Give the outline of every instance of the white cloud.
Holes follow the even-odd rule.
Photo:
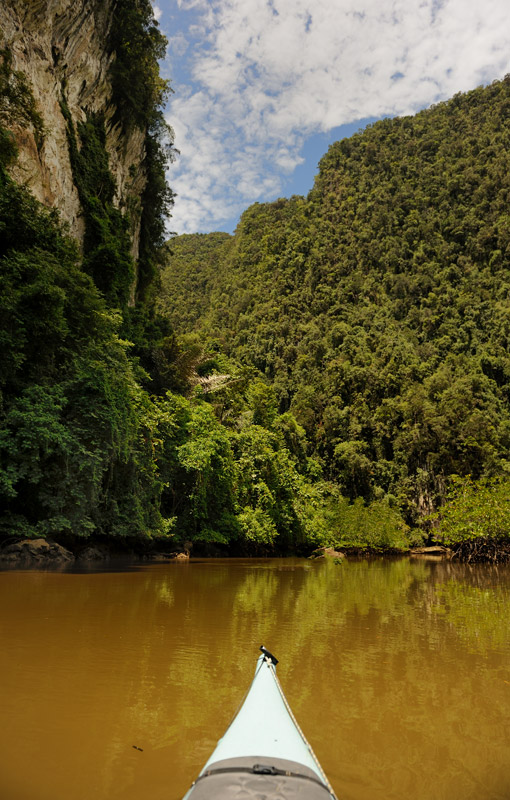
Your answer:
[[[153,7],[153,11],[155,19],[158,20],[161,18],[162,14],[162,10],[156,3],[152,3]]]
[[[168,50],[171,55],[179,57],[182,57],[186,52],[188,50],[189,44],[186,38],[182,32],[180,32],[175,35],[168,37]]]
[[[412,113],[432,103],[500,77],[510,70],[510,8],[505,0],[350,0],[177,0],[182,12],[193,9],[193,30],[176,35],[174,52],[190,59],[192,90],[174,95],[168,114],[182,155],[170,175],[171,185],[178,194],[171,227],[180,231],[215,229],[229,216],[242,210],[247,204],[281,191],[283,176],[301,162],[300,151],[306,136],[363,118]]]

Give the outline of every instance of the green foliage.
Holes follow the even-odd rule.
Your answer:
[[[166,231],[166,226],[174,201],[174,195],[166,180],[166,171],[168,164],[174,160],[175,156],[173,145],[173,130],[166,124],[162,111],[155,111],[152,120],[147,130],[145,140],[145,156],[142,166],[144,170],[146,181],[141,201],[142,205],[140,228],[136,296],[137,304],[145,304],[149,301],[153,302],[160,286],[160,269],[163,263],[162,252]]]
[[[265,510],[257,506],[255,509],[249,506],[244,508],[238,516],[241,532],[245,540],[258,546],[267,546],[271,547],[275,542],[278,536],[278,532],[274,523],[269,513]]]
[[[506,479],[493,480],[485,479],[474,481],[470,477],[462,479],[458,478],[452,479],[451,487],[445,504],[434,518],[440,522],[436,537],[449,546],[480,539],[510,541],[510,480]]]
[[[352,503],[340,493],[338,486],[320,482],[310,486],[304,486],[302,490],[302,508],[307,524],[308,540],[316,545],[356,551],[380,552],[408,550],[410,546],[421,541],[421,536],[413,534],[405,523],[397,508],[391,505],[386,498],[366,504],[360,497]]]
[[[154,439],[158,476],[162,486],[161,511],[166,520],[175,520],[174,529],[188,539],[233,546],[242,550],[285,551],[307,543],[309,528],[300,504],[306,490],[313,491],[278,434],[247,421],[240,430],[229,429],[218,420],[211,404],[201,399],[188,399],[169,393],[155,401],[157,424]]]
[[[0,254],[0,326],[1,356],[0,387],[0,491],[3,514],[2,531],[9,534],[87,536],[93,531],[119,535],[152,533],[164,529],[157,502],[161,489],[154,477],[154,466],[144,444],[145,416],[135,410],[142,401],[127,355],[125,343],[118,339],[119,317],[109,312],[97,289],[80,267],[76,245],[65,236],[54,215],[46,211],[24,190],[0,173],[0,216],[3,233]]]
[[[186,234],[171,239],[166,246],[166,261],[171,264],[171,269],[164,269],[161,278],[161,290],[157,300],[157,307],[160,313],[166,316],[178,333],[184,334],[193,330],[200,330],[206,323],[210,310],[211,289],[220,278],[218,273],[222,264],[225,252],[233,239],[228,233],[213,233],[211,234]],[[193,303],[186,299],[193,297]]]
[[[251,206],[243,215],[233,238],[218,234],[174,238],[163,275],[162,312],[168,314],[178,333],[192,324],[201,337],[220,342],[229,357],[258,370],[274,389],[279,414],[290,410],[310,441],[310,454],[321,462],[326,479],[339,485],[349,499],[396,501],[411,525],[442,503],[450,475],[496,476],[508,473],[510,437],[510,286],[507,267],[510,254],[510,136],[509,131],[510,77],[407,118],[384,120],[329,148],[310,196]]]
[[[351,504],[345,498],[339,497],[335,503],[330,507],[330,521],[334,546],[341,548],[351,548],[368,549],[378,551],[408,549],[411,542],[409,531],[397,509],[391,507],[386,500],[376,500],[366,506],[360,497]]]
[[[260,544],[273,541],[278,533],[280,545],[284,548],[292,543],[299,544],[303,538],[299,519],[295,509],[296,493],[299,477],[290,454],[276,434],[256,424],[250,424],[232,437],[237,472],[236,477],[237,499],[243,514],[243,525],[245,530],[248,519],[253,518],[257,524],[250,537],[256,537],[256,530],[261,536]]]
[[[91,275],[95,284],[110,304],[122,308],[127,306],[134,277],[134,264],[130,254],[131,244],[127,220],[114,204],[115,184],[109,168],[104,120],[100,115],[90,115],[85,123],[79,123],[77,133],[72,119],[63,98],[61,106],[67,125],[67,134],[73,175],[78,191],[85,218],[84,255],[84,269]]]
[[[133,124],[142,130],[147,129],[153,122],[155,110],[163,104],[169,90],[168,83],[160,77],[158,63],[165,55],[167,40],[159,30],[150,0],[116,0],[109,38],[109,45],[115,56],[111,69],[111,76],[115,102],[119,116],[127,129]]]
[[[247,395],[248,404],[252,413],[252,420],[254,424],[269,429],[273,428],[277,414],[276,396],[273,388],[262,380],[258,379],[251,382],[248,388]]]
[[[202,404],[191,407],[189,420],[186,427],[187,439],[178,449],[179,462],[187,475],[188,496],[188,506],[186,510],[187,528],[194,539],[227,543],[235,527],[233,485],[233,459],[227,432],[217,421],[211,408]]]
[[[12,54],[8,48],[0,49],[0,125],[8,128],[16,125],[24,127],[30,126],[33,130],[37,148],[41,147],[44,137],[44,125],[25,75],[21,72],[12,69]],[[6,132],[4,129],[0,144],[0,158],[5,158],[5,152],[8,148],[8,138],[4,139]]]

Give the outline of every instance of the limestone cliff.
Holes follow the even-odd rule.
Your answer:
[[[13,168],[13,177],[28,187],[37,198],[47,206],[57,208],[75,236],[81,241],[84,231],[84,223],[77,188],[73,179],[66,132],[66,123],[60,104],[63,98],[75,124],[86,121],[87,115],[100,112],[104,117],[106,128],[106,143],[111,171],[116,183],[115,204],[123,211],[129,206],[133,257],[137,257],[140,227],[139,200],[145,185],[145,175],[140,166],[143,160],[145,133],[135,126],[127,133],[116,120],[109,71],[113,55],[107,47],[108,35],[115,0],[4,0],[0,5],[0,47],[10,50],[13,69],[24,73],[29,84],[44,125],[43,141],[38,143],[34,130],[24,125],[12,127],[19,150],[18,164]]]

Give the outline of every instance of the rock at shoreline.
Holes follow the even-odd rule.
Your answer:
[[[147,558],[152,561],[161,561],[161,562],[178,560],[176,561],[189,561],[189,553],[183,552],[171,552],[167,553],[163,552],[155,552],[148,555]]]
[[[58,544],[42,538],[25,540],[11,544],[9,544],[0,551],[0,559],[3,563],[24,565],[29,566],[57,566],[64,565],[73,561],[75,557],[70,551]]]
[[[77,559],[80,561],[92,562],[93,561],[104,561],[109,560],[110,556],[109,552],[106,549],[93,546],[88,546],[81,551],[77,556]]]
[[[435,556],[435,557],[448,558],[452,556],[452,551],[444,546],[440,545],[434,545],[436,546],[422,547],[418,547],[411,549],[410,554],[413,555]]]
[[[340,561],[345,558],[345,554],[341,551],[337,551],[331,547],[322,547],[315,550],[310,557],[311,559],[315,560],[320,559],[324,559],[328,558]]]

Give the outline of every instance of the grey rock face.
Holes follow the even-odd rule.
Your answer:
[[[73,180],[66,133],[66,123],[60,107],[63,96],[75,125],[86,120],[88,114],[101,112],[105,120],[110,170],[116,182],[115,204],[122,210],[129,206],[130,212],[133,258],[137,258],[140,227],[139,199],[145,186],[146,178],[140,166],[144,156],[145,132],[135,128],[127,133],[114,121],[115,109],[109,77],[109,70],[113,56],[106,48],[114,1],[110,0],[4,0],[0,5],[0,48],[8,48],[12,55],[12,68],[25,74],[43,120],[45,133],[42,145],[38,150],[33,130],[12,125],[19,151],[18,163],[11,170],[12,178],[28,187],[39,201],[60,211],[62,219],[69,224],[71,233],[81,242],[84,234],[84,226],[78,192]]]
[[[25,540],[8,545],[0,551],[0,561],[9,564],[17,564],[31,566],[63,565],[74,561],[74,555],[64,547],[56,543],[41,539]]]

